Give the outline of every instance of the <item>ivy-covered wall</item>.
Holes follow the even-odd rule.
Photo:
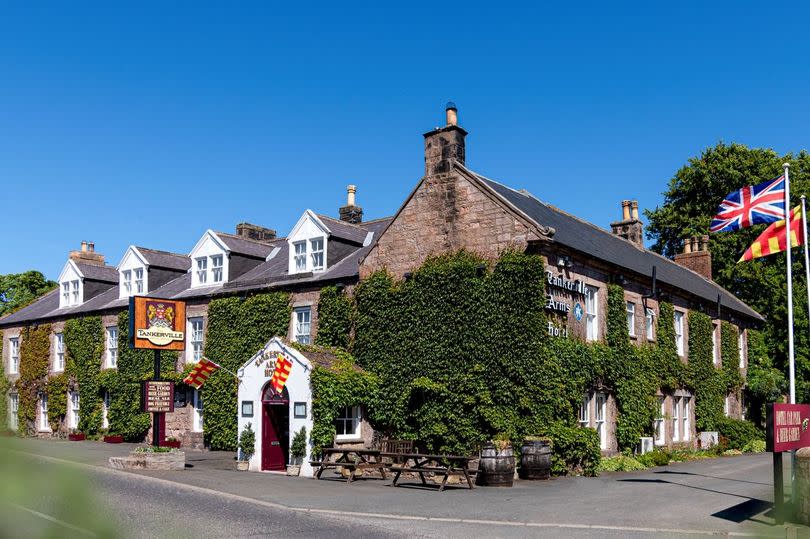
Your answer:
[[[65,373],[70,379],[74,379],[78,385],[80,408],[78,430],[88,435],[94,435],[98,433],[102,424],[102,398],[100,384],[100,372],[104,349],[105,334],[101,318],[96,316],[71,319],[67,321],[64,328],[64,339],[66,350],[66,364]],[[60,382],[60,399],[66,401],[66,392],[69,381]]]
[[[9,424],[8,407],[8,392],[10,388],[10,384],[5,374],[5,362],[3,358],[4,335],[2,330],[0,330],[0,401],[0,421],[2,421],[2,427],[0,430],[6,430]]]
[[[46,379],[49,367],[50,347],[50,336],[51,328],[50,324],[44,324],[37,326],[24,328],[21,334],[19,376],[16,382],[16,387],[19,397],[18,415],[19,427],[19,432],[23,434],[32,434],[36,432],[37,404],[39,393],[46,389]]]
[[[689,339],[688,337],[689,349],[688,374],[687,385],[693,393],[695,398],[695,405],[696,425],[698,430],[707,431],[716,430],[717,421],[723,417],[723,403],[725,395],[725,385],[721,370],[716,367],[713,362],[713,324],[711,318],[706,314],[692,310],[688,316]]]
[[[321,289],[318,306],[318,328],[315,340],[315,344],[332,347],[348,348],[352,327],[353,299],[335,286],[329,286]]]
[[[291,308],[288,294],[281,291],[251,296],[245,299],[233,297],[212,300],[208,308],[208,323],[205,344],[205,355],[225,368],[234,372],[274,336],[281,336],[286,338],[291,317]],[[237,381],[232,374],[221,369],[214,372],[202,388],[204,411],[204,440],[211,449],[224,450],[235,450],[237,443]]]

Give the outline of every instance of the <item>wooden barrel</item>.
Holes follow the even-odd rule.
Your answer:
[[[521,465],[519,471],[519,476],[521,479],[536,480],[545,480],[549,479],[551,470],[551,461],[552,449],[549,440],[525,440],[521,448]]]
[[[500,452],[492,443],[486,443],[482,449],[479,463],[478,474],[478,484],[485,486],[494,486],[511,487],[513,483],[515,467],[515,458],[511,446],[507,447]]]

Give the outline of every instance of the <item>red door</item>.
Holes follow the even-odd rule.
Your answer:
[[[284,407],[283,405],[263,404],[262,441],[262,470],[281,471],[286,469],[286,462],[284,442],[283,438],[284,428],[280,423],[281,412]]]

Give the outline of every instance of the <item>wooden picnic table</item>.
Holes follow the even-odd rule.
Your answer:
[[[355,475],[358,470],[375,469],[379,471],[382,479],[386,479],[385,468],[386,467],[381,458],[381,451],[368,449],[344,448],[325,448],[321,450],[322,456],[321,461],[313,461],[309,463],[313,466],[319,466],[315,475],[316,479],[320,479],[322,472],[328,468],[335,468],[342,467],[347,469],[351,472],[347,479],[347,485],[355,479]]]
[[[427,485],[424,474],[433,473],[444,476],[438,490],[443,491],[447,483],[448,477],[452,475],[463,476],[469,489],[474,489],[473,477],[477,474],[477,470],[473,471],[469,470],[469,463],[476,457],[471,457],[455,455],[435,455],[415,453],[381,453],[380,458],[390,458],[393,462],[387,468],[395,474],[391,486],[396,486],[401,474],[405,472],[418,473],[423,485]]]

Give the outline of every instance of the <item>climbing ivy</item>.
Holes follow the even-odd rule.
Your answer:
[[[75,379],[78,386],[80,402],[80,409],[78,430],[89,435],[97,434],[100,429],[102,422],[102,399],[99,381],[102,360],[104,352],[104,329],[101,318],[97,316],[70,319],[65,323],[64,332],[64,340],[66,348],[66,367],[65,372],[69,378]],[[66,396],[61,400],[67,400]]]
[[[10,387],[9,381],[6,377],[4,367],[5,361],[0,361],[0,421],[2,421],[2,429],[3,431],[7,430],[9,417],[8,403],[8,399],[7,395]],[[3,348],[4,338],[3,331],[0,329],[0,358],[3,358]]]
[[[737,393],[742,387],[744,383],[739,366],[739,360],[740,354],[738,337],[740,332],[736,326],[724,320],[721,325],[721,352],[723,375],[726,388],[726,393]]]
[[[318,329],[315,341],[318,345],[348,348],[352,322],[353,303],[351,298],[335,286],[331,286],[321,289],[318,307]]]
[[[291,309],[288,293],[274,292],[251,296],[246,299],[231,297],[212,300],[208,308],[208,323],[205,346],[205,355],[225,368],[213,372],[201,390],[205,409],[204,438],[211,449],[226,450],[235,450],[237,445],[237,379],[225,369],[235,372],[274,336],[286,337],[291,315]]]
[[[46,382],[46,392],[49,397],[48,406],[48,421],[51,428],[54,432],[58,431],[61,423],[64,419],[67,413],[67,398],[68,390],[72,387],[70,378],[67,372],[62,373],[49,376]]]
[[[656,328],[655,332],[656,338],[657,358],[656,367],[660,375],[661,390],[672,391],[683,386],[686,374],[686,366],[679,356],[677,350],[674,320],[674,306],[668,302],[659,302],[659,315],[656,319]]]
[[[688,340],[689,350],[688,373],[687,384],[695,396],[695,412],[697,429],[705,431],[716,430],[717,421],[723,417],[723,402],[726,389],[726,385],[722,371],[713,364],[713,324],[709,315],[693,310],[689,312],[688,321],[689,336]]]
[[[19,427],[19,432],[23,434],[31,434],[36,432],[36,410],[39,394],[46,390],[46,379],[48,372],[50,352],[50,336],[51,328],[50,324],[42,324],[42,325],[24,328],[20,337],[20,354],[19,377],[15,384],[19,397],[18,415]]]
[[[305,354],[309,352],[328,352],[338,358],[330,367],[315,366],[310,375],[310,383],[312,391],[312,414],[314,422],[310,438],[313,444],[315,454],[319,453],[321,448],[331,446],[335,435],[335,420],[342,409],[349,406],[363,405],[367,411],[373,410],[378,397],[379,381],[377,377],[358,368],[351,356],[342,350],[334,348],[310,347],[297,344],[293,345]]]

